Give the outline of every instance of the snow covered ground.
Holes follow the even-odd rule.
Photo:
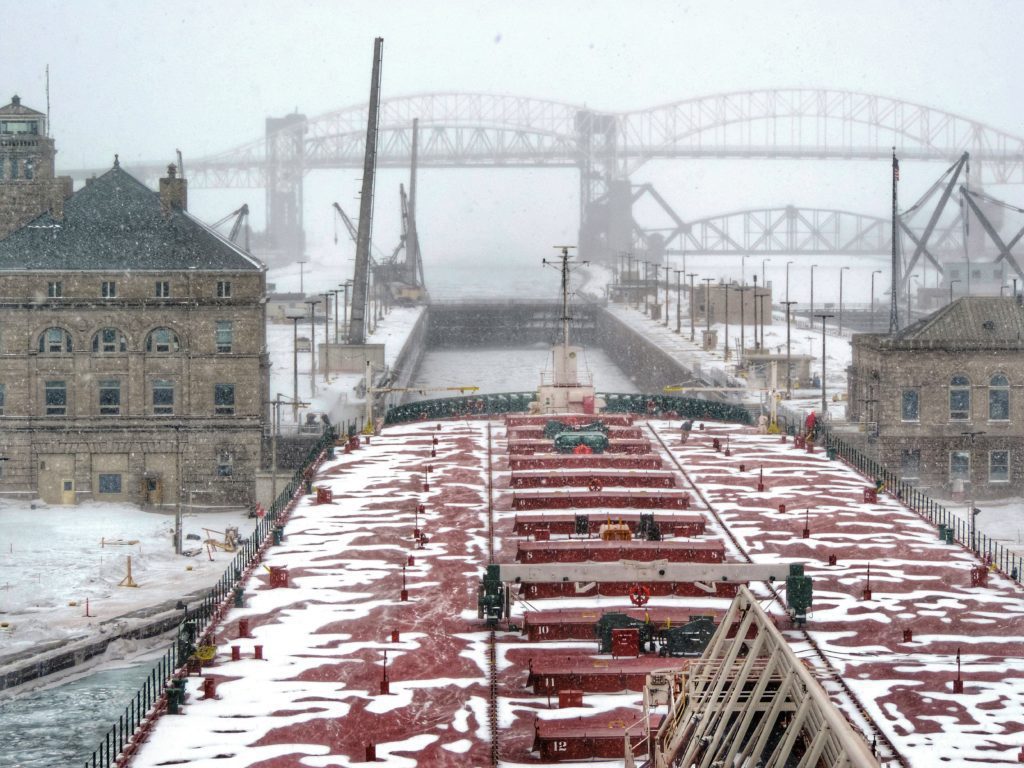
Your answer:
[[[201,546],[206,538],[222,539],[226,526],[236,526],[243,537],[250,533],[256,522],[241,511],[194,514],[183,511],[184,549],[202,549],[201,553],[190,557],[175,555],[173,545],[174,514],[144,511],[133,505],[88,502],[69,508],[0,500],[0,667],[14,654],[53,643],[84,638],[108,630],[118,616],[165,603],[174,604],[181,596],[207,590],[221,577],[234,554]],[[132,575],[138,587],[118,586],[127,574],[127,560],[131,557]],[[84,616],[87,599],[91,616]]]

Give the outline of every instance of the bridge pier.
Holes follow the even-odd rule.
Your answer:
[[[305,136],[307,129],[307,118],[304,114],[295,113],[279,118],[266,118],[266,234],[270,251],[282,261],[289,262],[301,259],[305,248],[305,235],[303,227],[303,178],[305,171]]]

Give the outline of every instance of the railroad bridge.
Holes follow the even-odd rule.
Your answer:
[[[420,119],[419,165],[438,168],[491,167],[495,168],[562,167],[578,170],[581,254],[604,262],[639,245],[656,257],[664,239],[686,235],[689,226],[674,214],[677,234],[645,231],[632,219],[632,204],[649,190],[630,184],[630,175],[650,160],[777,159],[846,160],[885,160],[895,148],[902,161],[953,161],[965,151],[971,153],[975,183],[1024,183],[1024,138],[964,116],[891,97],[824,88],[750,90],[696,97],[633,111],[601,112],[578,105],[534,98],[473,93],[428,93],[385,99],[380,106],[377,167],[408,167],[411,159],[413,117]],[[194,187],[264,188],[266,192],[268,238],[272,247],[297,258],[305,246],[302,220],[303,178],[313,170],[363,167],[368,105],[357,104],[311,118],[299,113],[267,119],[264,137],[186,163],[189,180]],[[163,173],[165,161],[132,166],[131,173],[153,181]],[[95,169],[64,171],[77,178],[87,178]]]

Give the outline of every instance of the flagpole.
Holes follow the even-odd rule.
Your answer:
[[[899,329],[898,310],[898,288],[900,280],[899,269],[899,234],[897,210],[897,188],[899,177],[899,166],[895,151],[895,145],[892,149],[892,222],[891,286],[891,293],[889,327],[889,333],[893,334]],[[909,308],[908,310],[908,323],[909,321]]]

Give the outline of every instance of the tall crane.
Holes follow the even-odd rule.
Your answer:
[[[241,207],[230,213],[211,225],[211,229],[216,229],[230,220],[234,217],[234,221],[230,230],[228,238],[231,243],[237,243],[239,234],[244,230],[244,250],[249,251],[250,245],[249,208],[247,204],[243,204]]]
[[[352,299],[350,340],[352,344],[361,345],[366,344],[366,312],[368,300],[368,286],[374,186],[379,118],[380,85],[383,39],[378,37],[374,42],[374,55],[371,82],[360,205]]]

